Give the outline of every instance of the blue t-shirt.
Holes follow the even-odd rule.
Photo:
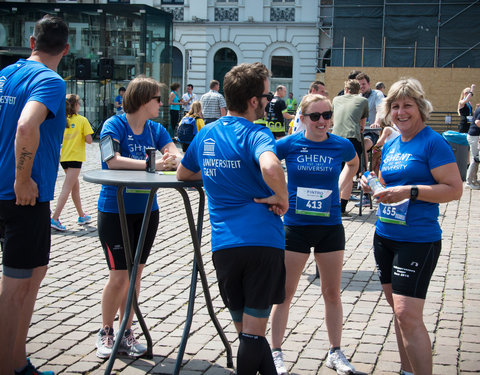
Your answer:
[[[123,113],[123,97],[121,95],[117,95],[114,100],[116,103],[117,101],[120,106],[121,107],[117,107],[116,110],[118,115],[124,114]]]
[[[334,225],[341,224],[341,210],[339,200],[339,193],[338,182],[342,167],[342,163],[352,160],[356,153],[352,143],[347,139],[328,133],[328,139],[322,142],[316,142],[306,139],[303,131],[283,138],[277,141],[277,154],[280,160],[285,158],[288,175],[289,209],[284,216],[285,225],[303,226],[308,225]]]
[[[66,122],[65,104],[66,88],[64,80],[55,72],[48,68],[44,64],[34,61],[22,59],[0,71],[0,167],[3,175],[0,181],[0,200],[11,200],[16,198],[14,190],[15,172],[15,140],[17,129],[17,122],[26,103],[30,101],[36,101],[45,105],[49,111],[46,120],[40,125],[40,137],[31,172],[31,178],[37,183],[39,194],[38,201],[43,202],[53,200],[58,169],[61,145]]]
[[[418,133],[414,138],[407,142],[403,142],[400,136],[386,143],[382,151],[380,171],[383,179],[388,187],[408,185],[433,185],[437,183],[432,175],[431,170],[440,166],[455,162],[455,158],[451,148],[445,140],[437,133],[427,126]],[[441,229],[438,222],[439,204],[418,200],[409,203],[408,211],[406,217],[406,225],[387,223],[377,220],[376,231],[380,236],[397,241],[426,243],[441,240]]]
[[[106,120],[102,128],[100,139],[108,135],[120,142],[120,152],[121,156],[139,160],[146,160],[146,155],[145,148],[152,147],[161,150],[172,141],[168,133],[161,124],[148,120],[145,124],[143,133],[139,135],[135,135],[129,125],[126,118],[126,113],[119,116],[113,116]],[[124,194],[125,209],[127,214],[144,213],[148,197],[148,190],[134,189],[127,188]],[[117,196],[116,198],[117,186],[102,185],[98,202],[98,210],[102,212],[118,213]],[[155,198],[151,211],[158,209],[158,205]],[[102,161],[102,169],[108,169],[108,165]]]
[[[267,151],[275,152],[275,142],[269,129],[263,126],[254,124],[243,118],[239,117],[226,116],[205,126],[194,138],[182,160],[182,166],[195,173],[201,170],[204,185],[208,199],[211,227],[212,251],[228,248],[247,246],[264,246],[284,249],[284,232],[281,218],[269,211],[268,205],[255,203],[253,198],[262,198],[270,196],[274,193],[264,181],[259,166],[259,158],[261,154]]]

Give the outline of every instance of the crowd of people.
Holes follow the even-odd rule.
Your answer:
[[[369,76],[355,70],[345,82],[343,93],[330,102],[323,82],[314,81],[298,106],[291,94],[285,103],[286,87],[279,84],[271,94],[268,68],[262,63],[243,63],[232,68],[225,76],[222,96],[217,80],[210,81],[210,91],[198,98],[189,84],[185,95],[179,95],[180,84],[172,83],[168,101],[170,108],[170,129],[154,121],[163,105],[161,95],[164,85],[141,74],[119,90],[115,115],[106,120],[99,137],[114,151],[100,156],[102,169],[145,170],[146,149],[153,148],[163,155],[155,161],[155,171],[176,171],[178,180],[203,180],[210,215],[212,256],[222,300],[229,311],[238,334],[237,375],[288,375],[282,351],[292,298],[312,249],[320,278],[328,338],[326,366],[343,375],[356,373],[341,347],[343,316],[340,285],[345,247],[345,230],[342,222],[363,153],[373,148],[373,174],[383,186],[381,191],[373,191],[366,175],[361,177],[362,190],[372,195],[378,205],[373,244],[375,262],[385,297],[392,309],[402,374],[432,374],[431,342],[423,320],[425,298],[441,249],[441,230],[438,220],[440,203],[461,199],[462,183],[453,152],[447,142],[426,124],[433,109],[419,81],[412,78],[398,80],[384,97],[385,86],[381,81],[371,90]],[[50,228],[65,231],[59,218],[70,193],[78,214],[78,224],[88,224],[93,218],[82,210],[78,177],[85,154],[85,143],[91,143],[93,132],[87,119],[79,114],[81,99],[75,94],[67,95],[64,81],[55,71],[63,56],[68,53],[68,28],[62,19],[47,15],[37,22],[30,40],[31,56],[3,69],[3,94],[18,98],[0,106],[0,124],[2,128],[0,164],[5,176],[0,182],[0,234],[2,239],[3,269],[0,285],[0,329],[5,337],[0,349],[0,373],[41,374],[28,359],[25,344],[39,286],[46,273],[50,249]],[[114,319],[124,317],[129,278],[121,231],[116,186],[102,185],[98,201],[97,228],[109,272],[101,298],[102,323],[96,338],[97,357],[110,358],[114,342]],[[472,114],[471,100],[475,85],[463,90],[458,109],[473,152],[468,184],[477,185],[480,113]],[[147,198],[141,189],[127,189],[123,195],[131,250],[135,253]],[[156,199],[151,209],[144,247],[135,284],[138,298],[142,274],[156,235],[160,214]],[[132,357],[141,357],[147,348],[137,340],[132,329],[132,312],[118,351]],[[60,162],[66,177],[53,214],[49,212]],[[265,336],[271,315],[271,345]],[[174,143],[176,133],[182,146],[183,155]],[[204,152],[205,141],[214,147],[209,153]],[[367,125],[373,131],[363,133]],[[255,123],[265,117],[266,123]]]

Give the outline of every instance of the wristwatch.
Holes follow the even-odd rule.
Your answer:
[[[411,187],[410,194],[410,201],[413,202],[417,200],[418,194],[419,193],[418,188],[416,185],[414,185]]]

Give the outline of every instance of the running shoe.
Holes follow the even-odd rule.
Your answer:
[[[96,345],[97,349],[96,356],[104,359],[109,358],[112,352],[114,339],[114,333],[113,328],[106,326],[98,331]]]
[[[480,185],[477,184],[473,182],[467,182],[467,184],[466,184],[470,189],[475,190],[480,190]]]
[[[344,354],[341,350],[337,349],[332,353],[329,352],[326,363],[326,366],[332,369],[336,370],[337,374],[342,375],[346,375],[355,374],[355,369],[346,358]]]
[[[61,220],[54,220],[52,217],[51,220],[51,228],[53,228],[59,231],[66,231],[66,226],[62,225],[60,221]]]
[[[15,371],[15,374],[18,375],[54,375],[54,372],[52,371],[39,371],[33,366],[28,358],[27,359],[27,365],[23,370],[19,372]]]
[[[288,375],[288,372],[285,366],[282,351],[278,350],[276,350],[272,352],[272,354],[274,362],[277,372],[278,375]]]
[[[80,225],[84,225],[92,222],[92,217],[89,215],[85,213],[83,217],[80,217],[79,215],[77,222]]]
[[[370,201],[368,197],[364,196],[363,195],[362,201],[355,204],[355,207],[359,207],[360,205],[360,204],[364,207],[366,206],[370,206]]]
[[[138,342],[135,337],[132,329],[126,330],[124,335],[119,346],[118,352],[126,355],[132,357],[139,357],[146,353],[147,349],[146,347]]]

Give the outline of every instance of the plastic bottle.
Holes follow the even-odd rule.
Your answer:
[[[364,175],[367,180],[369,185],[372,190],[372,194],[375,194],[382,191],[386,190],[386,189],[380,182],[378,178],[375,174],[368,171],[364,173]]]

